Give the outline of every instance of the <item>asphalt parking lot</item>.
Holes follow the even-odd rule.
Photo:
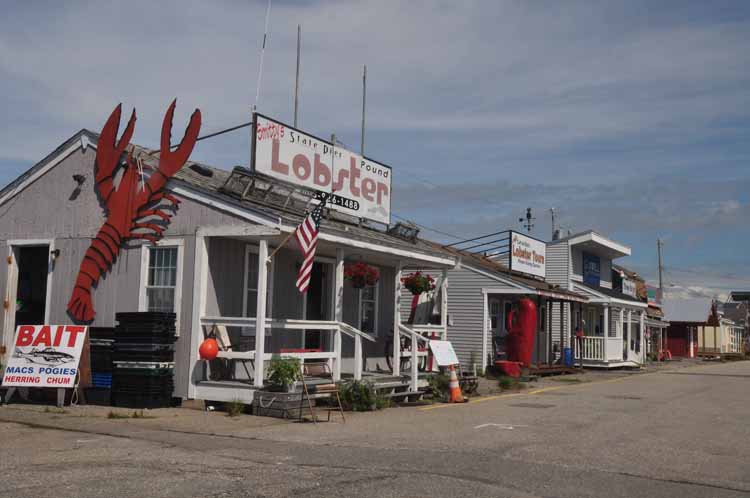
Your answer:
[[[131,497],[274,496],[349,497],[440,496],[557,497],[750,497],[750,437],[749,412],[750,362],[699,365],[624,376],[603,376],[592,382],[548,382],[525,393],[485,396],[467,404],[393,408],[374,413],[348,414],[346,423],[301,424],[251,416],[229,418],[222,413],[180,409],[157,411],[145,419],[108,419],[106,409],[79,406],[61,411],[34,406],[12,405],[0,408],[2,497]]]

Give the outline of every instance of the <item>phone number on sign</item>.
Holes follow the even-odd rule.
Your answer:
[[[339,206],[356,211],[360,210],[360,205],[358,201],[344,197],[333,194],[328,200],[328,204]],[[319,199],[323,196],[319,193],[316,197]]]

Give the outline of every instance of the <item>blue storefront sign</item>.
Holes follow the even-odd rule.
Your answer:
[[[601,267],[601,262],[599,256],[597,256],[584,252],[582,253],[583,261],[583,280],[586,284],[597,287],[600,287]]]

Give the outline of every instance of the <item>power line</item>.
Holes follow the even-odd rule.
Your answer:
[[[391,213],[393,217],[397,218],[404,221],[411,223],[417,226],[426,230],[446,236],[459,240],[463,240],[463,238],[456,235],[452,234],[433,228],[417,223],[407,218],[397,215],[399,214]]]

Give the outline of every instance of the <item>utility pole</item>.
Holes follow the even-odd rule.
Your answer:
[[[294,127],[297,128],[298,126],[298,95],[299,89],[300,67],[301,43],[301,25],[298,24],[297,35],[297,47],[296,70],[295,86],[294,95]]]
[[[363,66],[363,70],[362,89],[363,87],[362,96],[362,110],[361,133],[361,144],[360,153],[364,158],[365,138],[365,122],[366,100],[366,87],[367,69],[366,65]]]
[[[663,241],[659,238],[657,238],[658,267],[659,294],[659,298],[663,300],[663,272],[662,253]]]
[[[660,238],[657,238],[658,269],[658,276],[659,286],[657,298],[657,302],[663,302],[663,276],[662,249],[663,243]],[[660,352],[668,348],[668,339],[666,335],[666,329],[662,328],[660,334],[660,342],[659,346]],[[689,333],[692,333],[689,327],[688,329]],[[687,342],[691,345],[691,340]]]
[[[555,214],[555,209],[553,206],[551,209],[550,207],[551,219],[551,225],[552,225],[551,229],[552,237],[551,235],[552,240],[556,240],[556,233]]]

